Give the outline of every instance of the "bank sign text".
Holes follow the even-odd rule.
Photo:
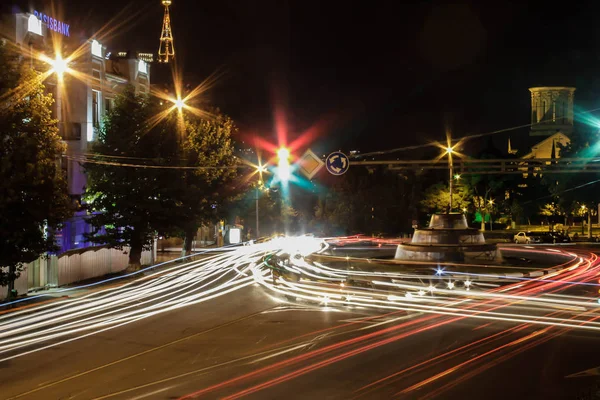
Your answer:
[[[64,23],[38,11],[34,11],[35,18],[37,18],[45,24],[46,24],[47,28],[51,30],[61,34],[68,37],[70,35],[69,31],[70,25]]]

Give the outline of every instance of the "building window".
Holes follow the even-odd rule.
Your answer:
[[[547,119],[547,114],[546,116],[547,111],[546,106],[546,101],[543,101],[542,104],[542,121],[546,121]]]
[[[92,90],[92,119],[93,127],[95,128],[99,126],[100,108],[100,92],[96,90]]]
[[[81,140],[81,123],[67,123],[59,122],[59,130],[62,140]]]
[[[102,46],[98,41],[94,40],[93,40],[91,44],[91,51],[92,55],[102,58]]]
[[[112,109],[113,103],[113,99],[110,99],[106,98],[105,101],[105,115],[109,113]]]
[[[61,159],[60,166],[61,164],[61,171],[65,180],[68,180],[69,161],[66,157],[62,156]]]

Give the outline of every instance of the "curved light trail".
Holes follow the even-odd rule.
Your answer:
[[[600,305],[596,299],[568,294],[565,290],[577,285],[598,286],[600,261],[595,254],[582,251],[522,247],[518,250],[559,256],[565,261],[540,277],[503,277],[503,284],[488,290],[486,284],[489,274],[481,274],[452,272],[455,264],[440,265],[429,274],[380,270],[362,271],[339,268],[325,261],[316,261],[311,255],[327,249],[328,243],[321,239],[305,236],[296,238],[284,237],[208,255],[201,259],[150,272],[124,284],[60,301],[0,314],[0,363],[136,322],[149,317],[226,295],[250,285],[260,285],[270,294],[327,309],[348,308],[385,311],[391,316],[400,312],[414,313],[415,317],[408,321],[394,320],[372,325],[369,332],[294,356],[189,394],[182,398],[194,398],[233,386],[250,385],[226,398],[236,398],[260,391],[378,347],[464,319],[480,320],[487,325],[499,321],[515,325],[508,328],[397,371],[359,389],[356,393],[361,396],[396,381],[400,377],[456,359],[456,366],[432,374],[430,378],[407,386],[395,394],[401,396],[445,378],[457,371],[472,368],[463,378],[494,365],[495,354],[515,354],[570,330],[600,331]],[[314,332],[291,340],[303,340],[300,344],[280,343],[256,353],[264,355],[257,362],[267,360],[308,344],[303,337],[325,333]],[[486,347],[475,359],[463,360],[467,351]],[[287,371],[283,376],[276,373],[285,365]],[[332,332],[350,324],[325,329]]]

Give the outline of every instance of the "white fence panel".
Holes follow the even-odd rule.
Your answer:
[[[15,288],[19,294],[23,294],[27,293],[28,287],[28,268],[29,264],[25,264],[20,276],[15,282]],[[7,286],[0,286],[0,300],[4,299],[8,295],[8,290]]]
[[[19,294],[25,294],[30,289],[50,286],[50,287],[67,285],[73,283],[120,272],[127,268],[129,257],[129,247],[122,250],[103,248],[94,248],[86,251],[68,252],[58,256],[51,256],[49,260],[41,258],[31,263],[25,264],[20,276],[15,282],[15,288]],[[155,249],[142,252],[141,265],[152,265],[156,257]],[[7,287],[3,286],[0,290],[0,300],[5,298],[7,294]]]
[[[80,254],[66,254],[59,257],[58,262],[58,285],[61,286],[76,282],[120,272],[126,269],[128,262],[129,247],[121,250],[102,248],[87,251]],[[152,251],[143,251],[141,259],[142,265],[150,265],[154,259]]]

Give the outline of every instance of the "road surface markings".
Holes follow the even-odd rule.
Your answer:
[[[63,383],[121,363],[165,348],[205,334],[259,315],[270,309],[263,310],[214,327],[164,344],[123,358],[88,370],[50,383],[39,386],[36,388],[8,398],[8,400],[20,398],[50,387]]]
[[[269,350],[250,355],[227,361],[207,367],[203,367],[195,370],[184,373],[160,380],[154,381],[127,389],[94,398],[91,400],[101,400],[127,393],[142,389],[159,384],[165,383],[174,380],[197,374],[202,374],[215,369],[240,362],[269,353],[275,350]]]

